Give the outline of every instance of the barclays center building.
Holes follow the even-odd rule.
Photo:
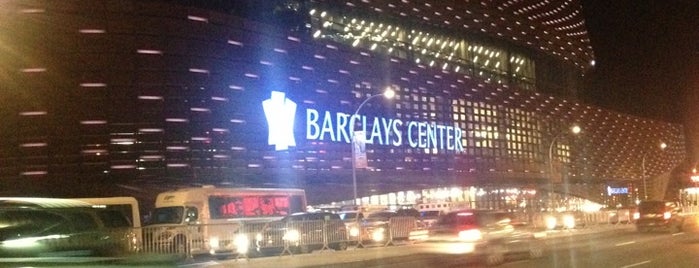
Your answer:
[[[240,187],[291,187],[305,189],[311,204],[354,199],[354,190],[362,202],[411,203],[434,199],[470,202],[474,206],[500,207],[535,205],[546,196],[580,197],[601,203],[634,201],[644,196],[662,199],[672,186],[671,171],[686,157],[682,125],[626,115],[578,102],[585,74],[593,68],[594,58],[579,1],[452,0],[448,1],[403,0],[151,1],[10,0],[0,4],[0,181],[5,196],[27,194],[68,196],[119,193],[147,196],[155,191],[189,185],[211,184]],[[359,141],[355,150],[351,142],[354,133]],[[381,95],[388,90],[395,94],[390,99]]]

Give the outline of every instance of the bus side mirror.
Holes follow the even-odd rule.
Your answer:
[[[186,212],[185,222],[188,224],[196,224],[198,220],[198,214],[196,209],[194,209],[189,208]]]

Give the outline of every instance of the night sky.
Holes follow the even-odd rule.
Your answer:
[[[583,10],[597,65],[587,74],[585,90],[581,95],[582,101],[624,113],[672,122],[685,124],[688,138],[690,155],[699,155],[699,0],[582,0]]]
[[[591,41],[596,57],[596,64],[588,78],[587,91],[584,97],[588,101],[623,112],[677,122],[682,120],[681,104],[683,97],[683,91],[689,89],[690,76],[697,80],[698,68],[691,66],[689,58],[697,58],[699,46],[699,12],[697,0],[668,1],[658,0],[616,0],[612,1],[582,0],[584,12]]]

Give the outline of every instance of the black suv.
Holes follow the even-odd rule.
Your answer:
[[[506,254],[517,253],[526,253],[530,257],[535,258],[543,256],[543,242],[538,234],[544,234],[530,231],[521,226],[516,228],[511,223],[511,213],[488,210],[456,210],[441,216],[429,229],[429,237],[427,241],[431,243],[441,243],[446,244],[442,248],[459,251],[448,253],[472,254],[483,258],[487,265],[495,265],[504,261]]]
[[[681,231],[684,223],[684,218],[681,213],[681,209],[676,202],[666,201],[642,201],[638,206],[638,210],[634,215],[636,227],[639,232],[645,232],[657,229],[661,229],[670,230],[672,233]]]
[[[260,234],[256,237],[257,248],[260,253],[267,254],[274,252],[289,253],[297,252],[306,253],[316,250],[328,248],[336,250],[343,250],[347,249],[348,241],[348,234],[345,224],[338,214],[327,212],[300,212],[285,217],[280,220],[267,223]]]

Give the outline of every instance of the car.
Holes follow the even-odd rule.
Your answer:
[[[462,209],[452,211],[440,217],[438,221],[429,227],[427,243],[439,244],[443,249],[454,253],[471,255],[481,257],[487,265],[495,265],[503,262],[506,255],[516,253],[524,253],[533,258],[542,257],[544,247],[541,234],[524,228],[517,228],[511,224],[511,213],[498,211]]]
[[[345,224],[337,213],[326,212],[300,212],[285,217],[280,220],[267,223],[260,233],[256,236],[256,244],[257,250],[260,254],[267,255],[271,253],[308,253],[312,251],[326,248],[337,250],[346,250],[349,242],[347,230]]]
[[[400,216],[398,212],[386,210],[381,211],[376,211],[368,213],[363,217],[361,218],[356,226],[359,230],[351,230],[351,240],[359,246],[363,246],[373,244],[383,244],[388,243],[390,229],[389,228],[389,223],[391,218]]]
[[[356,244],[360,233],[361,223],[364,218],[364,214],[360,211],[341,211],[337,213],[345,225],[348,233],[348,239],[350,240],[350,244]]]
[[[401,241],[420,240],[419,236],[423,236],[419,232],[422,227],[419,221],[419,211],[412,209],[400,209],[396,211],[389,210],[375,211],[363,214],[364,216],[356,217],[357,221],[349,221],[350,241],[360,247],[372,245],[387,245]]]
[[[420,215],[419,219],[424,225],[424,226],[428,227],[434,224],[444,213],[442,210],[430,209],[432,210],[424,210],[420,211]]]
[[[586,223],[585,222],[581,212],[573,211],[565,211],[559,212],[550,213],[544,216],[544,221],[546,228],[550,230],[557,229],[571,229],[584,227]]]
[[[119,211],[93,207],[85,202],[67,199],[47,198],[0,198],[0,257],[67,257],[100,256],[108,257],[128,255],[138,249],[138,241],[130,222],[126,216]]]
[[[661,229],[668,230],[673,233],[682,231],[685,218],[681,213],[681,208],[676,202],[668,201],[659,201],[641,201],[638,206],[638,210],[634,214],[634,218],[636,227],[639,232],[647,232],[652,230]]]

